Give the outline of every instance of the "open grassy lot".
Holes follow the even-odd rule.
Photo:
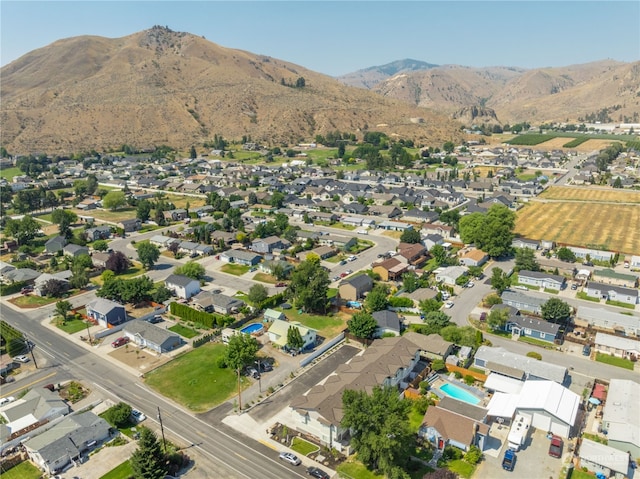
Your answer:
[[[178,402],[193,411],[200,412],[208,410],[234,396],[237,390],[237,377],[234,370],[219,368],[217,364],[219,357],[223,356],[226,346],[219,344],[207,344],[178,357],[169,363],[154,370],[146,375],[146,383],[160,393]],[[242,387],[247,387],[250,382],[246,377],[242,377],[241,382]]]
[[[339,314],[332,316],[327,316],[315,315],[304,313],[300,313],[295,309],[283,310],[280,308],[275,308],[279,311],[283,311],[289,321],[297,321],[307,327],[317,330],[319,335],[325,338],[332,338],[341,332],[346,328],[346,321],[351,318],[349,315]]]
[[[127,479],[133,476],[133,471],[130,462],[127,460],[117,466],[106,474],[99,479]]]
[[[640,237],[637,233],[637,227],[640,223],[640,208],[636,205],[601,204],[588,202],[568,202],[546,203],[533,201],[529,203],[517,213],[515,232],[527,238],[551,240],[561,243],[579,246],[589,247],[634,254],[640,250]]]
[[[188,201],[190,210],[197,207],[203,206],[207,203],[205,198],[169,194],[167,194],[165,198],[169,201],[174,204],[176,208],[185,208]]]
[[[88,215],[93,217],[98,220],[114,223],[127,219],[132,219],[136,217],[136,208],[131,207],[127,207],[113,211],[98,209],[91,210],[88,213],[76,208],[69,210],[79,215],[84,216]]]
[[[142,264],[136,261],[132,261],[132,266],[125,271],[125,272],[121,274],[116,276],[118,279],[122,280],[127,279],[131,279],[140,275],[144,272],[144,267],[143,269]],[[99,286],[103,286],[103,281],[100,275],[95,277],[91,278],[91,282]]]
[[[223,265],[220,269],[221,271],[233,275],[240,276],[248,272],[250,268],[249,266],[230,263]]]
[[[596,202],[633,203],[640,203],[640,191],[616,189],[569,186],[552,186],[545,190],[539,197],[544,199],[578,201]]]
[[[13,167],[9,168],[4,168],[0,169],[0,178],[4,178],[8,181],[12,181],[13,177],[18,176],[23,174],[21,170],[17,167]]]
[[[340,476],[340,477],[344,477],[356,479],[384,479],[385,476],[380,474],[376,474],[366,468],[362,463],[355,461],[348,461],[338,466],[337,470]]]
[[[42,476],[41,472],[32,464],[28,460],[21,463],[5,472],[2,473],[2,479],[40,479]]]

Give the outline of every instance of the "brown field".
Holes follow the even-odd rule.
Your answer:
[[[556,149],[563,150],[563,145],[573,140],[573,138],[558,137],[547,141],[531,147],[531,148],[538,149],[549,150]],[[573,148],[576,149],[578,148]]]
[[[631,203],[640,203],[640,191],[635,191],[607,188],[579,187],[569,187],[551,186],[540,195],[540,198],[554,200],[564,200],[577,201],[598,202]]]
[[[543,239],[576,246],[591,247],[613,251],[634,254],[640,253],[640,234],[638,234],[638,225],[640,225],[640,208],[635,205],[624,205],[583,202],[553,203],[531,202],[517,213],[515,233],[527,238],[539,240]]]
[[[493,171],[494,176],[502,167],[498,166],[477,166],[471,169],[475,172],[482,178],[484,178],[488,177],[488,175],[489,171]]]
[[[601,139],[590,139],[580,145],[574,149],[581,152],[588,152],[597,150],[601,150],[606,148],[617,140]]]

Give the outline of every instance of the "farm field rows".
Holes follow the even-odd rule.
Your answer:
[[[605,204],[589,202],[561,202],[547,203],[534,201],[529,203],[517,213],[515,233],[527,238],[542,240],[552,240],[562,244],[577,246],[590,247],[625,253],[638,254],[640,250],[640,236],[637,229],[640,222],[640,208],[636,205],[627,205]]]
[[[568,200],[575,201],[598,202],[636,203],[640,203],[640,191],[632,191],[616,189],[602,189],[582,187],[566,187],[552,186],[543,192],[539,198],[554,200]]]

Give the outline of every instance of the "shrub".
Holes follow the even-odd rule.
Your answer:
[[[526,354],[527,357],[533,358],[537,360],[542,360],[542,358],[541,354],[537,352],[531,351]]]
[[[455,371],[454,374],[456,378],[457,379],[461,379],[463,375],[462,374],[460,371]]]
[[[464,456],[464,460],[470,464],[474,465],[478,463],[478,462],[482,456],[482,453],[480,449],[476,446],[472,445],[469,449]]]
[[[392,307],[405,307],[409,308],[413,307],[413,302],[410,298],[393,296],[387,301],[389,301],[389,305]]]
[[[132,409],[131,406],[123,402],[118,403],[107,410],[104,414],[104,419],[108,422],[114,426],[119,428],[127,426],[130,422],[130,418]]]
[[[443,360],[439,359],[432,361],[431,366],[434,371],[441,371],[445,369],[445,363]]]
[[[470,385],[474,383],[475,382],[475,378],[471,375],[470,376],[469,374],[464,376],[464,382],[468,385]]]

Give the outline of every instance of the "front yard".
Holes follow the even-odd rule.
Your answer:
[[[2,479],[40,479],[42,476],[41,471],[28,461],[25,461],[21,463],[5,472],[2,473]]]
[[[250,270],[250,266],[236,264],[232,263],[224,264],[220,269],[220,271],[233,275],[240,276],[246,273]]]
[[[177,324],[173,326],[168,328],[168,330],[172,331],[188,339],[190,339],[199,335],[200,333],[195,330],[191,328],[186,327],[180,324]]]
[[[289,321],[297,321],[305,326],[316,330],[320,336],[330,339],[336,336],[346,328],[346,321],[351,318],[349,314],[339,313],[332,316],[312,315],[314,314],[301,313],[296,309],[283,310],[282,308],[276,308],[276,310],[283,312]]]
[[[596,361],[615,366],[631,370],[635,369],[634,368],[634,363],[627,359],[617,357],[602,353],[596,353]]]
[[[237,391],[237,377],[235,371],[228,369],[223,369],[218,366],[218,359],[224,355],[226,346],[219,344],[207,344],[178,357],[169,363],[158,368],[146,375],[145,382],[158,392],[180,403],[195,412],[201,412],[209,410],[234,396]],[[249,386],[250,380],[243,376],[241,382],[243,388]]]
[[[56,317],[53,321],[56,326],[63,331],[69,334],[73,334],[86,329],[87,325],[83,319],[68,318],[63,322],[61,317]]]
[[[21,308],[36,308],[54,303],[60,299],[55,298],[43,297],[35,295],[25,295],[19,296],[13,299],[9,300],[11,303]]]

